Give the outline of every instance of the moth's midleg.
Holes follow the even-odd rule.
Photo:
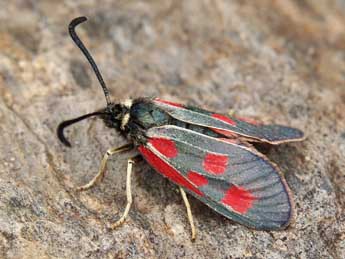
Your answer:
[[[194,224],[193,216],[191,210],[190,204],[187,197],[185,192],[182,187],[179,187],[181,194],[182,197],[186,208],[187,212],[188,219],[191,227],[191,239],[194,240],[195,240],[196,236],[196,230]]]
[[[133,144],[127,144],[125,145],[120,147],[108,149],[104,155],[98,172],[93,178],[93,179],[86,184],[77,188],[77,191],[83,191],[89,189],[95,185],[95,184],[103,179],[105,172],[107,161],[110,156],[121,152],[127,151],[133,148]]]
[[[137,157],[132,158],[128,159],[127,170],[126,185],[126,189],[127,203],[123,214],[118,221],[111,225],[112,230],[113,229],[123,224],[129,212],[132,202],[131,183],[131,176],[133,165],[135,162]]]

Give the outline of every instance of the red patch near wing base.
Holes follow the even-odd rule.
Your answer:
[[[212,114],[212,117],[220,120],[226,123],[231,125],[232,126],[236,126],[236,122],[234,121],[228,117],[224,115],[218,114]]]
[[[195,193],[200,196],[203,196],[204,194],[192,184],[185,179],[179,172],[164,161],[147,148],[143,146],[139,146],[138,151],[143,155],[146,160],[155,170],[163,175],[168,178],[175,183]]]
[[[228,164],[228,156],[224,155],[217,154],[207,153],[204,158],[203,163],[203,167],[205,171],[212,174],[219,175],[224,173]]]
[[[184,108],[182,104],[180,104],[164,100],[157,98],[153,99],[158,102],[166,104],[177,107],[182,108]]]
[[[189,171],[187,175],[187,178],[194,184],[198,187],[208,184],[208,182],[207,178],[202,175],[198,173],[193,171]]]
[[[231,186],[227,191],[221,201],[224,204],[229,206],[235,211],[241,214],[245,214],[253,205],[253,202],[257,199],[251,193],[243,188],[235,186]]]
[[[174,141],[168,139],[158,138],[153,138],[149,140],[149,143],[163,155],[168,158],[173,158],[177,156],[178,152]]]

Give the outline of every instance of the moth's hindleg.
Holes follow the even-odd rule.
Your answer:
[[[104,155],[98,172],[97,175],[95,175],[91,181],[84,185],[77,188],[77,191],[83,191],[89,189],[95,185],[95,184],[103,179],[108,158],[112,155],[122,152],[127,151],[133,148],[133,144],[127,144],[125,145],[120,147],[108,149]]]
[[[126,185],[126,189],[127,203],[123,214],[120,218],[120,219],[115,222],[115,223],[111,225],[112,230],[113,229],[123,224],[129,212],[132,202],[131,183],[131,176],[133,165],[138,159],[139,161],[139,156],[136,156],[136,157],[128,159],[127,170]]]
[[[185,192],[182,187],[179,187],[181,194],[182,197],[186,208],[187,212],[188,219],[191,227],[191,239],[194,240],[195,240],[196,236],[196,232],[194,224],[194,222],[191,210],[190,204],[187,197]]]

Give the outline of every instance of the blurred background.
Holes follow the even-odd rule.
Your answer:
[[[345,0],[229,1],[225,0],[153,1],[97,1],[93,0],[73,1],[10,1],[0,0],[0,258],[345,258],[345,10]],[[68,135],[73,145],[72,149],[65,148],[56,140],[55,131],[59,122],[102,108],[106,104],[100,87],[86,60],[69,37],[67,27],[72,18],[84,15],[90,19],[76,30],[94,57],[110,90],[113,101],[120,101],[130,97],[155,96],[172,101],[191,104],[224,113],[231,111],[241,116],[247,116],[303,129],[308,138],[302,143],[288,144],[267,150],[267,156],[280,166],[294,194],[296,207],[295,220],[286,231],[268,232],[250,230],[216,214],[195,199],[190,199],[198,233],[197,240],[192,244],[184,206],[176,187],[156,173],[144,162],[136,166],[133,182],[134,203],[126,224],[114,231],[107,229],[107,224],[116,220],[126,204],[125,187],[126,159],[134,153],[119,155],[110,160],[105,180],[90,191],[78,194],[73,188],[90,180],[97,171],[102,156],[108,148],[127,143],[118,133],[108,129],[97,119],[91,119],[68,129]]]

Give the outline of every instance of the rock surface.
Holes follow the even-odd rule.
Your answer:
[[[0,1],[0,258],[345,258],[345,0],[228,1],[224,0],[156,1],[22,1]],[[268,157],[280,166],[294,194],[296,209],[295,220],[286,231],[274,232],[253,231],[219,216],[195,199],[190,198],[198,232],[197,241],[190,242],[190,230],[181,198],[175,186],[157,174],[144,163],[136,165],[133,177],[134,203],[126,224],[114,231],[107,229],[109,222],[114,222],[125,206],[125,181],[126,159],[136,153],[122,154],[111,159],[105,180],[90,191],[78,193],[73,188],[86,182],[97,172],[101,157],[108,148],[124,144],[125,140],[95,119],[83,122],[69,129],[68,133],[73,145],[71,149],[63,147],[55,136],[56,125],[63,120],[102,108],[105,104],[104,96],[84,58],[67,35],[67,26],[70,20],[78,15],[87,15],[90,20],[77,30],[95,58],[111,91],[114,100],[143,96],[157,96],[173,101],[192,104],[226,113],[231,110],[242,116],[253,116],[263,120],[297,127],[305,131],[307,138],[304,142],[273,147],[267,151]]]

